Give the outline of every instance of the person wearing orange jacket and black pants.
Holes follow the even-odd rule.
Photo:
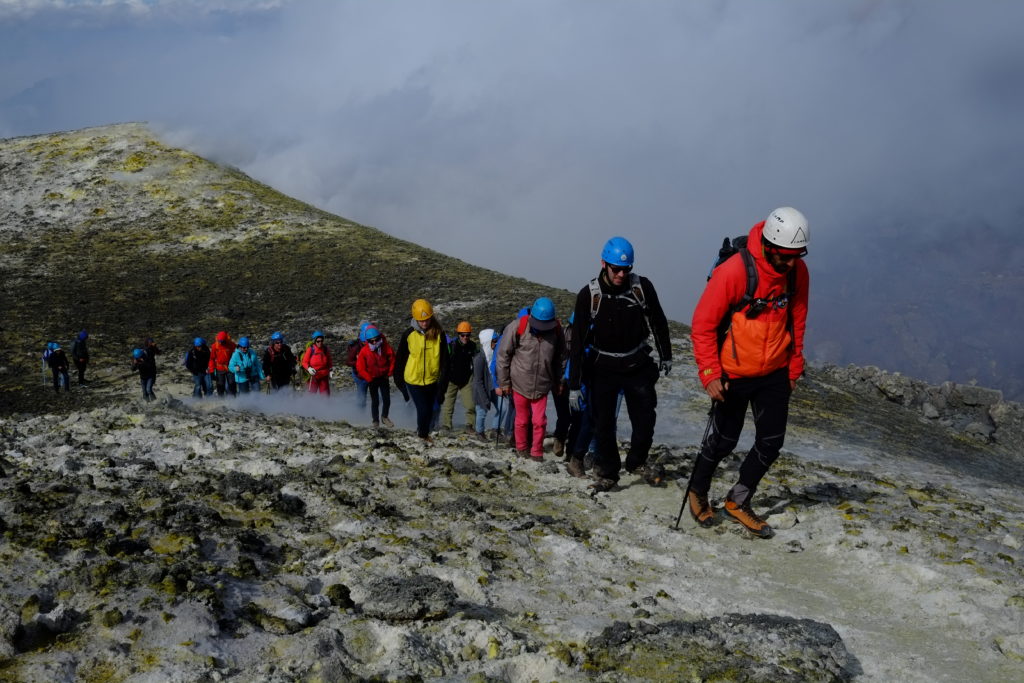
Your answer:
[[[213,376],[217,394],[221,398],[227,393],[233,396],[238,395],[233,372],[229,370],[229,362],[237,346],[226,331],[221,331],[216,334],[215,342],[210,346],[210,359],[208,369],[209,374]]]
[[[766,221],[757,224],[748,233],[746,247],[714,269],[692,318],[692,342],[700,379],[713,402],[708,434],[693,470],[686,500],[692,517],[702,526],[711,526],[715,513],[707,500],[712,478],[718,463],[736,448],[747,410],[750,404],[755,424],[755,442],[741,464],[738,481],[727,494],[723,510],[727,516],[759,537],[767,538],[773,535],[772,528],[752,511],[751,500],[761,480],[778,456],[785,439],[791,393],[804,370],[803,346],[808,304],[809,274],[803,259],[809,242],[809,226],[803,214],[788,206],[774,210]],[[748,285],[757,279],[753,296],[748,298]],[[753,271],[749,272],[744,251],[751,257]]]

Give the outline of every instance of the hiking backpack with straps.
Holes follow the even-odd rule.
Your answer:
[[[732,238],[725,237],[717,257],[707,275],[707,280],[710,280],[715,269],[736,254],[740,254],[743,261],[747,282],[744,294],[740,301],[732,305],[719,325],[718,332],[719,347],[723,343],[731,326],[732,315],[748,307],[748,317],[755,317],[768,306],[780,301],[787,308],[788,314],[787,327],[792,335],[793,327],[791,309],[788,305],[789,300],[793,297],[796,291],[796,267],[790,268],[787,277],[787,290],[776,297],[766,298],[754,298],[759,282],[756,263],[747,246],[748,236],[743,235]]]
[[[653,325],[650,318],[650,312],[643,289],[640,276],[634,272],[629,272],[629,285],[626,291],[621,294],[606,294],[601,290],[599,278],[593,278],[588,285],[590,292],[590,324],[585,337],[589,337],[589,332],[593,329],[594,321],[603,299],[608,298],[622,299],[635,303],[641,307],[647,327],[647,334],[654,338],[655,343],[658,347],[658,339]],[[643,348],[644,342],[637,348],[625,353],[611,353],[599,350],[589,344],[585,345],[585,351],[593,350],[601,354],[621,357],[630,355]],[[659,347],[659,357],[662,351]]]

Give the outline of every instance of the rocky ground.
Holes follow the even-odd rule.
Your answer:
[[[794,426],[796,450],[786,451],[767,478],[757,504],[778,531],[774,540],[755,540],[725,521],[706,531],[675,519],[697,442],[660,443],[654,455],[668,470],[668,486],[654,489],[626,474],[618,490],[592,496],[585,481],[569,478],[553,458],[540,465],[463,435],[441,437],[429,448],[404,429],[378,432],[351,422],[240,410],[239,403],[181,401],[188,388],[167,378],[157,404],[141,403],[129,384],[102,409],[0,419],[0,558],[9,571],[0,578],[0,678],[15,680],[691,680],[1011,680],[1024,672],[1024,592],[1020,591],[1024,513],[1018,489],[918,461],[908,468],[886,463],[895,456],[864,445],[837,452],[803,426]],[[701,430],[701,414],[687,401],[692,382],[673,378],[662,383],[661,419],[669,438]],[[713,491],[723,494],[739,462],[731,459]]]
[[[994,391],[949,383],[936,387],[871,368],[810,368],[793,397],[787,446],[754,501],[778,531],[773,540],[754,540],[726,521],[706,530],[675,518],[706,421],[707,398],[697,385],[686,327],[673,324],[676,371],[660,381],[656,457],[668,473],[665,487],[652,488],[627,474],[616,491],[594,495],[553,460],[538,465],[461,434],[442,436],[428,449],[411,434],[402,404],[395,407],[396,430],[376,432],[343,394],[322,402],[303,395],[194,403],[179,358],[194,335],[250,334],[259,348],[276,328],[299,346],[316,326],[338,350],[360,319],[377,319],[392,336],[404,328],[410,300],[427,295],[445,320],[468,319],[476,329],[504,324],[522,304],[548,294],[566,311],[573,294],[483,270],[294,201],[240,174],[159,142],[144,126],[126,125],[0,141],[0,257],[5,291],[0,342],[0,681],[525,680],[995,681],[1024,679],[1024,503],[1024,411]],[[90,328],[92,384],[55,396],[38,364],[46,340],[68,342],[82,327]],[[125,360],[144,336],[155,336],[164,349],[156,403],[143,403]],[[735,477],[738,455],[722,467],[712,494],[723,495]]]

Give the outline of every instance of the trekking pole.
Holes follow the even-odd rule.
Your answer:
[[[716,402],[713,398],[711,406],[708,412],[708,420],[701,443],[701,449],[694,461],[684,494],[683,499],[674,527],[677,530],[688,500],[688,495],[692,485],[692,481],[696,470],[697,461],[706,446],[713,420],[714,410]]]

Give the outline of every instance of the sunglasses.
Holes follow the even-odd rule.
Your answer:
[[[797,252],[789,251],[784,251],[777,249],[767,248],[766,253],[772,254],[784,261],[787,262],[805,257],[808,253],[806,247]]]
[[[471,335],[471,333],[458,333],[459,338],[460,337],[469,338]]]
[[[609,264],[608,263],[608,267],[612,272],[617,274],[622,273],[628,273],[632,271],[632,266],[617,266]]]

